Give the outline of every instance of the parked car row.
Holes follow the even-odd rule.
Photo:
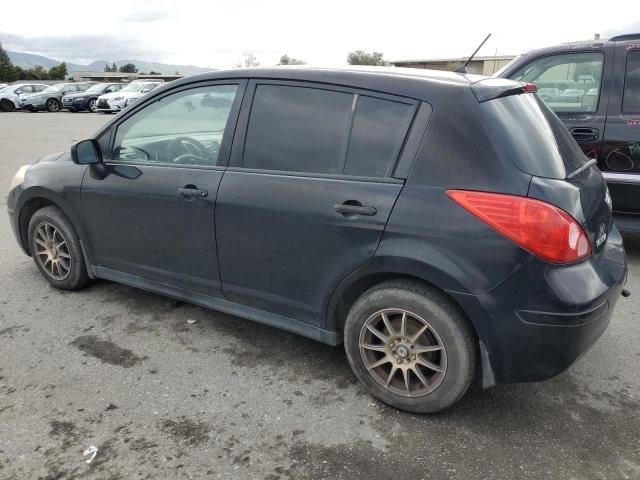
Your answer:
[[[73,112],[83,111],[115,113],[123,109],[164,82],[160,80],[135,80],[127,84],[121,83],[76,82],[63,82],[51,85],[36,83],[22,83],[5,86],[0,89],[0,111],[13,111],[19,109],[35,112],[40,111],[58,112],[64,109]]]

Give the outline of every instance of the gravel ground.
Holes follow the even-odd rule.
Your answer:
[[[0,479],[267,479],[595,479],[640,478],[640,361],[638,322],[640,307],[640,238],[625,237],[631,265],[628,287],[633,296],[619,301],[611,326],[598,343],[567,372],[545,383],[501,386],[485,391],[471,391],[457,406],[439,415],[424,416],[402,413],[374,401],[354,379],[341,348],[334,348],[254,323],[112,283],[98,281],[84,291],[69,293],[53,290],[39,274],[31,259],[23,255],[12,237],[5,209],[7,189],[15,169],[45,154],[61,150],[87,136],[110,117],[85,113],[0,113],[0,433]],[[98,447],[94,460],[87,465],[82,454],[90,446]]]

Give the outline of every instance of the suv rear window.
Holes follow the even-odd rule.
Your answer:
[[[627,60],[623,102],[623,113],[640,113],[640,50],[629,52]]]
[[[480,103],[487,125],[492,125],[492,133],[499,144],[499,149],[509,156],[516,166],[525,173],[536,176],[558,179],[562,179],[582,166],[588,160],[569,132],[559,119],[536,94],[518,94]]]

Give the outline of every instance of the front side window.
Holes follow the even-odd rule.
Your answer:
[[[539,97],[556,113],[565,112],[596,112],[598,105],[604,60],[601,52],[587,52],[547,56],[535,60],[524,66],[511,77],[513,80],[532,83],[536,83]]]
[[[382,177],[389,176],[398,156],[414,111],[413,105],[368,96],[309,87],[274,85],[258,85],[255,93],[246,136],[243,164],[245,168],[321,174],[341,174],[366,177]]]
[[[142,109],[118,126],[112,156],[114,161],[127,162],[140,162],[175,165],[216,166],[220,146],[237,89],[237,85],[217,85],[190,89],[166,96]]]
[[[627,59],[622,111],[625,113],[640,113],[640,50],[629,52]]]

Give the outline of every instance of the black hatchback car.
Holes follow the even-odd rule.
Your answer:
[[[611,194],[616,225],[623,230],[640,232],[640,34],[630,34],[603,40],[569,43],[532,51],[520,56],[495,75],[537,84],[539,95],[564,123],[588,157],[595,159],[608,184]]]
[[[626,280],[627,264],[621,238],[613,223],[603,175],[586,158],[559,119],[532,92],[533,86],[506,80],[451,73],[396,69],[336,70],[279,68],[218,72],[189,77],[158,88],[110,121],[90,139],[75,144],[69,152],[48,156],[17,172],[7,203],[16,239],[51,285],[64,289],[82,289],[93,277],[116,281],[257,321],[334,345],[343,343],[354,372],[376,397],[393,406],[416,412],[435,412],[456,403],[476,377],[486,388],[498,382],[542,381],[563,371],[604,332]]]

